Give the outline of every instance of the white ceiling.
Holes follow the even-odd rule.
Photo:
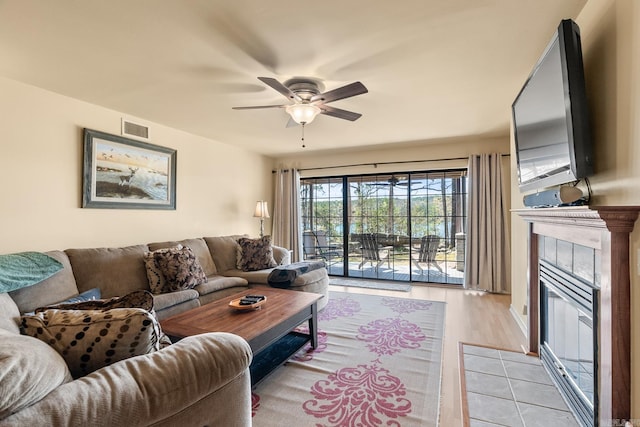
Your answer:
[[[321,79],[327,91],[360,80],[370,93],[329,104],[364,114],[355,123],[322,115],[306,127],[307,151],[431,140],[452,137],[509,135],[510,105],[562,18],[575,18],[587,0],[329,0],[321,1],[283,0],[0,0],[0,75],[151,121],[269,155],[300,151],[300,127],[285,128],[288,117],[283,109],[234,111],[230,107],[287,103],[282,95],[257,80],[258,76],[273,77],[281,81],[300,76]]]

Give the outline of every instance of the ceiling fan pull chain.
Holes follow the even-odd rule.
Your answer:
[[[302,144],[302,148],[306,148],[304,135],[305,123],[302,123],[302,139],[301,137]]]

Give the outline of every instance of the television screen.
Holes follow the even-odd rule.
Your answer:
[[[570,182],[583,178],[592,173],[591,158],[591,144],[579,31],[577,26],[572,20],[564,20],[517,97],[512,106],[520,191],[537,189]]]

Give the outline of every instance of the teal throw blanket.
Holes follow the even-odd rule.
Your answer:
[[[0,255],[0,293],[4,293],[32,285],[40,282],[50,277],[63,268],[62,264],[55,259],[43,253],[37,252],[24,252],[11,254]]]

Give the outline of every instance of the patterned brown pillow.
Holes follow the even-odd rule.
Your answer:
[[[270,236],[266,236],[257,239],[243,238],[238,239],[238,246],[239,244],[237,264],[240,270],[247,271],[254,271],[276,267],[277,264],[273,256],[273,249]]]
[[[37,338],[53,347],[65,360],[73,377],[78,378],[100,368],[130,357],[146,354],[159,350],[161,333],[159,324],[152,313],[140,308],[115,308],[104,310],[76,310],[46,309],[35,314],[22,316],[22,328],[24,334]]]
[[[192,289],[196,286],[207,282],[207,278],[203,269],[192,250],[188,247],[179,248],[169,248],[165,251],[161,252],[154,252],[153,256],[156,263],[165,278],[165,286],[162,292],[172,292],[180,290]]]
[[[171,345],[171,341],[161,328],[153,308],[153,295],[147,291],[135,291],[123,296],[106,299],[91,300],[73,303],[66,303],[36,308],[35,315],[27,314],[22,317],[22,325],[24,333],[40,339],[49,344],[59,352],[67,363],[74,377],[84,375],[94,370],[122,359],[140,354],[145,354]],[[73,345],[74,349],[65,349],[61,347],[75,335],[73,327],[80,322],[82,328],[84,343],[99,348],[104,336],[97,337],[96,343],[92,343],[88,340],[93,337],[94,330],[114,315],[123,316],[125,312],[113,312],[117,309],[137,309],[130,318],[115,320],[116,326],[106,326],[112,334],[123,328],[130,332],[132,320],[141,322],[151,318],[154,327],[149,327],[146,334],[141,335],[142,342],[134,336],[135,342],[130,340],[131,336],[121,333],[122,337],[109,344],[114,351],[114,356],[102,362],[94,360],[88,363],[79,360],[83,357],[87,357],[80,343]],[[65,312],[67,325],[63,324],[51,324],[50,319],[57,322]],[[96,348],[92,348],[86,352],[92,354]],[[53,312],[57,313],[57,317],[51,317]],[[67,350],[68,356],[62,353]],[[125,325],[119,325],[122,320]],[[100,334],[105,333],[102,328]],[[154,350],[149,350],[152,345]]]
[[[164,289],[166,286],[166,280],[162,272],[155,261],[154,254],[167,252],[170,248],[164,248],[151,252],[144,252],[144,261],[148,280],[151,291],[154,294],[158,294],[163,293]],[[184,247],[179,243],[175,248],[180,249]]]
[[[74,303],[62,303],[38,308],[34,311],[37,313],[50,309],[79,310],[106,310],[116,308],[140,308],[153,313],[154,302],[152,294],[147,291],[141,290],[132,292],[124,296],[109,298],[111,299],[101,299],[91,300]]]

